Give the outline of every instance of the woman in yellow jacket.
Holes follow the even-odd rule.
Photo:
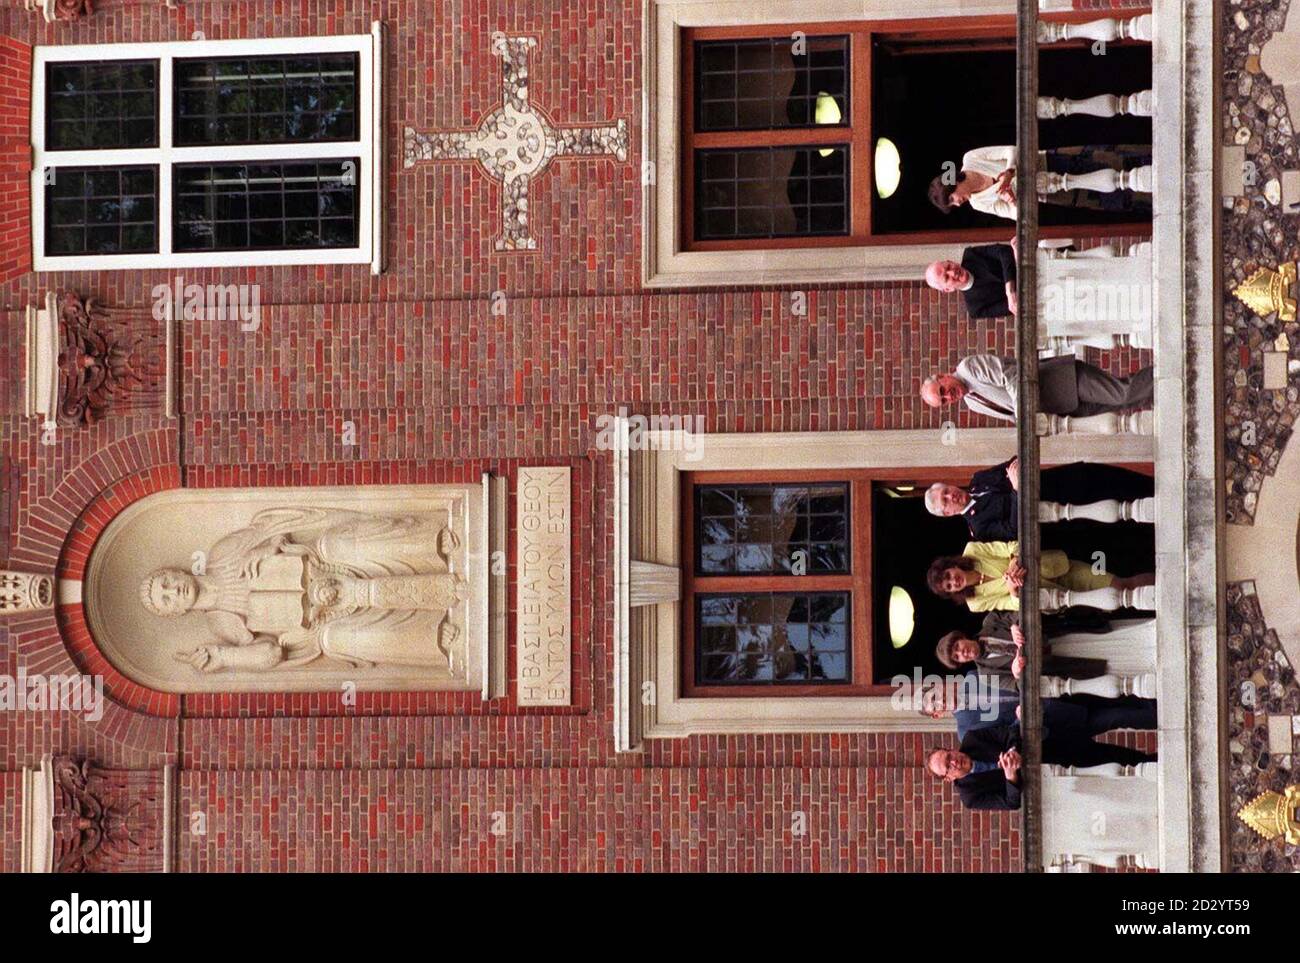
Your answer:
[[[927,574],[927,582],[934,594],[965,604],[974,612],[1019,609],[1019,591],[1024,580],[1025,570],[1018,560],[1018,542],[1012,541],[968,542],[961,557],[941,557],[933,562]],[[1149,574],[1120,578],[1106,572],[1095,573],[1091,564],[1069,559],[1061,550],[1046,550],[1040,556],[1041,587],[1082,591],[1113,586],[1121,589],[1153,584],[1154,576]]]

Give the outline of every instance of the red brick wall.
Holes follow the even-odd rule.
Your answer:
[[[31,195],[29,179],[31,168],[30,140],[31,46],[13,37],[0,36],[0,283],[8,282],[31,271]]]
[[[22,775],[20,771],[0,771],[0,839],[3,843],[0,853],[0,873],[11,873],[19,871],[21,861]]]
[[[186,772],[180,777],[180,810],[187,820],[202,812],[207,833],[183,835],[179,856],[182,869],[200,871],[648,871],[955,871],[1011,869],[1014,832],[1007,833],[1005,819],[954,811],[944,793],[910,768],[720,767],[653,769],[604,768],[446,769],[412,771]]]
[[[487,469],[512,479],[520,464],[570,464],[574,469],[574,708],[521,711],[510,698],[484,707],[470,696],[421,693],[368,696],[352,711],[328,696],[191,696],[160,716],[116,703],[98,726],[64,714],[0,713],[0,769],[12,771],[51,750],[87,754],[104,764],[142,768],[177,762],[182,830],[176,859],[182,869],[648,868],[1013,869],[1020,859],[1017,817],[967,814],[919,766],[926,740],[916,734],[714,737],[655,742],[637,756],[612,753],[609,458],[593,448],[593,419],[622,405],[640,413],[703,414],[709,432],[938,427],[944,419],[916,399],[919,378],[969,352],[1011,349],[1007,323],[967,320],[958,303],[914,283],[811,287],[808,317],[792,316],[786,289],[650,292],[640,288],[640,4],[595,0],[356,3],[352,0],[187,2],[173,13],[156,3],[103,3],[88,21],[48,26],[24,10],[0,9],[0,33],[38,43],[229,37],[365,32],[373,15],[388,22],[387,202],[390,272],[376,280],[362,267],[185,271],[186,282],[259,283],[264,323],[252,334],[232,322],[186,321],[181,330],[179,420],[139,408],[41,446],[34,422],[0,420],[12,530],[0,556],[16,566],[53,572],[70,532],[79,553],[101,493],[139,474],[167,467],[183,486],[304,485],[466,480]],[[499,99],[498,63],[489,50],[494,29],[539,37],[530,75],[531,94],[557,124],[628,121],[632,148],[626,164],[603,158],[556,162],[535,184],[531,213],[538,254],[499,254],[491,246],[500,220],[498,188],[470,163],[401,167],[401,128],[472,127]],[[173,271],[29,275],[0,284],[0,401],[21,411],[21,309],[47,290],[76,290],[115,306],[148,308],[152,286],[173,281]],[[0,626],[0,666],[71,671],[75,662],[52,614]],[[808,813],[808,837],[794,842],[785,830],[793,811]],[[487,831],[493,811],[514,814],[505,842]],[[189,837],[188,812],[208,814],[208,836]],[[341,446],[342,422],[355,423],[358,446]],[[506,293],[505,316],[492,314],[491,293]],[[1124,351],[1109,361],[1125,369],[1141,360]]]

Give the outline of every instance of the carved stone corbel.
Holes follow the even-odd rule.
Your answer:
[[[89,761],[67,755],[45,756],[39,770],[27,770],[24,775],[24,804],[22,869],[27,872],[164,872],[169,869],[170,855],[168,851],[171,768],[160,770],[120,770],[103,768]]]
[[[25,0],[25,5],[28,10],[41,12],[45,21],[50,22],[60,21],[71,22],[94,13],[93,0]]]

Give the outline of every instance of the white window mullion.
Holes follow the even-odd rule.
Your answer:
[[[195,147],[175,147],[169,153],[170,162],[179,164],[205,162],[229,163],[273,161],[291,162],[321,158],[366,158],[370,148],[361,141],[231,145],[219,145]]]
[[[173,77],[174,57],[170,52],[160,57],[159,74],[159,162],[157,207],[158,229],[158,256],[170,255],[173,251],[172,222],[171,208],[172,204],[173,104]]]

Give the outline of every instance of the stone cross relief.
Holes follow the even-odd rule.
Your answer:
[[[492,36],[492,52],[502,60],[502,103],[483,119],[476,130],[420,132],[408,127],[404,131],[404,168],[410,168],[423,161],[452,161],[477,160],[489,176],[500,183],[502,190],[502,228],[494,243],[496,251],[534,251],[539,246],[529,229],[530,185],[547,170],[552,160],[585,156],[611,156],[626,162],[629,142],[627,122],[621,118],[613,125],[557,127],[529,99],[529,58],[538,41],[527,36],[507,37],[499,31]]]

